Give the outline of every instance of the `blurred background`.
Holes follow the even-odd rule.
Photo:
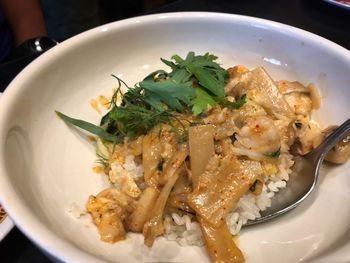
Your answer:
[[[18,57],[18,52],[14,55],[14,49],[20,46],[28,40],[37,37],[47,36],[59,42],[63,41],[79,33],[100,25],[125,18],[134,16],[154,10],[173,1],[171,0],[138,0],[126,1],[104,0],[37,0],[0,0],[0,63]]]
[[[161,12],[186,11],[214,11],[255,16],[289,24],[315,33],[332,40],[349,49],[350,45],[350,39],[349,35],[350,29],[350,7],[346,10],[330,4],[324,0],[295,0],[291,1],[269,0],[264,1],[258,0],[168,0],[136,0],[126,1],[104,0],[0,0],[0,63],[4,62],[13,49],[29,39],[38,36],[48,36],[60,42],[82,32],[97,26],[122,19],[139,15]]]
[[[174,1],[175,0],[138,0],[126,1],[104,0],[59,0],[41,0],[44,15],[49,36],[59,41],[66,39],[74,35],[99,25],[138,15],[150,11],[157,9],[157,8]]]
[[[57,44],[55,41],[61,42],[75,35],[100,25],[135,16],[166,12],[189,11],[211,11],[245,15],[268,19],[301,28],[326,38],[350,50],[350,0],[346,0],[349,4],[341,7],[340,0],[248,0],[132,0],[128,1],[106,0],[0,0],[0,92],[2,92],[14,77],[30,62],[46,50]]]
[[[346,9],[331,5],[327,1],[317,0],[295,0],[291,1],[269,0],[264,1],[260,0],[188,0],[135,0],[127,1],[105,0],[41,0],[42,7],[49,36],[59,41],[66,39],[76,34],[96,26],[126,18],[149,13],[183,11],[214,11],[240,14],[259,17],[289,24],[304,29],[308,30],[330,39],[337,38],[338,43],[350,49],[350,7]],[[9,1],[19,1],[17,0],[6,0]],[[348,34],[343,34],[343,32],[348,32]]]
[[[3,92],[6,87],[15,76],[29,63],[43,52],[60,42],[80,33],[103,24],[138,15],[154,12],[159,8],[175,1],[173,0],[137,0],[127,1],[105,0],[7,0],[0,0],[0,92]]]

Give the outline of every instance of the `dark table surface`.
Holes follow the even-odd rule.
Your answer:
[[[121,14],[113,19],[118,19],[139,14],[139,15],[165,12],[188,11],[207,11],[231,13],[252,16],[271,20],[287,24],[312,32],[328,39],[350,50],[350,9],[344,9],[329,4],[321,0],[287,0],[283,1],[279,0],[249,0],[217,0],[213,1],[207,0],[181,0],[174,1],[158,8],[141,13],[129,14]],[[27,238],[15,227],[0,244],[0,262],[52,262]]]

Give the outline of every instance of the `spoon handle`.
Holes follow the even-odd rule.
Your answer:
[[[328,152],[330,150],[335,146],[337,142],[338,142],[350,132],[350,119],[348,119],[348,120],[338,127],[327,137],[324,140],[311,154],[314,158],[314,160],[320,160],[322,161],[325,156]]]

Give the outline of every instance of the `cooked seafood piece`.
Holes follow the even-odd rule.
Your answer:
[[[257,117],[251,117],[247,118],[244,122],[244,126],[239,130],[235,137],[238,143],[247,149],[256,151],[260,153],[266,154],[270,154],[275,152],[279,150],[281,146],[281,139],[280,134],[272,119],[264,116]]]
[[[251,71],[247,71],[239,76],[239,81],[235,85],[230,91],[227,95],[234,95],[236,98],[241,97],[246,94],[248,98],[254,101],[263,107],[267,111],[272,114],[277,118],[288,118],[293,119],[294,115],[293,111],[290,107],[277,87],[274,81],[262,67],[259,67]],[[230,85],[230,82],[227,84]]]
[[[337,164],[342,164],[349,160],[350,156],[350,134],[348,134],[345,138],[336,144],[328,153],[325,158],[326,161]],[[331,126],[327,128],[322,132],[325,138],[326,137],[334,130],[334,129],[338,127],[338,126],[334,125],[336,126]]]
[[[291,148],[292,152],[300,155],[304,155],[308,153],[315,148],[322,142],[323,138],[322,131],[317,123],[309,121],[309,119],[300,116],[296,121],[289,123],[294,131],[295,135],[295,140]]]
[[[101,240],[106,242],[113,243],[117,241],[125,239],[126,235],[126,231],[124,226],[124,222],[129,215],[130,212],[134,210],[134,200],[113,187],[102,191],[96,196],[90,196],[87,203],[87,210],[91,215],[94,223],[97,227],[100,234]]]

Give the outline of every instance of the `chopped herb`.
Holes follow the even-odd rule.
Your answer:
[[[296,128],[301,129],[302,127],[302,123],[300,122],[295,122],[295,124]]]
[[[121,134],[132,139],[141,134],[145,134],[150,130],[156,125],[160,123],[168,123],[176,117],[173,114],[166,110],[160,111],[153,109],[149,109],[132,104],[128,104],[123,107],[116,107],[112,109],[109,113],[110,119],[114,120],[116,124],[117,130]]]
[[[208,116],[206,113],[202,112],[197,116],[203,118],[209,117]]]
[[[242,97],[236,101],[232,102],[230,102],[227,100],[226,99],[220,100],[220,104],[226,107],[233,109],[238,109],[244,105],[247,101],[247,97],[245,93],[244,95],[240,96]]]
[[[279,158],[280,154],[280,149],[278,149],[278,150],[269,154],[264,154],[267,156],[273,158]]]
[[[187,142],[188,134],[188,132],[184,129],[178,129],[177,132],[177,140],[179,144],[181,144]]]
[[[203,125],[203,123],[199,122],[191,122],[190,125],[190,127],[196,126]]]
[[[163,171],[163,166],[165,162],[165,161],[162,157],[158,164],[157,168],[159,171]]]
[[[234,133],[229,137],[231,140],[232,145],[237,139],[236,138],[236,133]]]
[[[238,109],[244,105],[247,101],[247,97],[245,93],[241,98],[234,102],[228,104],[228,107],[234,109]]]
[[[259,180],[255,180],[253,184],[249,189],[251,192],[255,192],[258,181]]]
[[[179,144],[183,144],[187,142],[188,138],[187,134],[184,134],[184,135],[178,138],[178,142]]]
[[[100,164],[105,168],[107,168],[109,165],[108,159],[107,159],[101,155],[97,154],[98,158],[95,162]]]

